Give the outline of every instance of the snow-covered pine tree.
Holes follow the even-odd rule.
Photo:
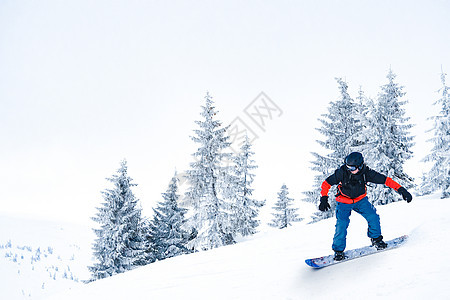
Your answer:
[[[315,182],[313,190],[304,193],[306,196],[305,201],[316,203],[318,207],[320,196],[321,184],[329,175],[342,165],[345,157],[352,152],[354,148],[360,146],[361,142],[357,138],[361,129],[361,125],[358,119],[354,117],[358,115],[358,110],[354,101],[348,93],[348,86],[346,82],[340,78],[336,78],[339,86],[340,97],[337,101],[331,102],[328,108],[328,114],[323,114],[320,120],[322,127],[317,129],[326,139],[323,141],[317,141],[329,154],[323,155],[316,153],[311,154],[316,158],[312,163],[311,169],[317,173],[314,180]],[[336,203],[332,196],[337,192],[334,186],[329,193],[330,196],[329,200],[331,209],[326,212],[318,212],[313,215],[313,222],[334,216]]]
[[[363,153],[366,164],[373,169],[392,178],[407,189],[413,187],[413,178],[405,173],[403,169],[404,163],[412,157],[412,153],[411,148],[414,144],[413,139],[409,132],[412,125],[408,123],[409,118],[405,117],[405,111],[403,107],[407,102],[406,100],[401,100],[405,93],[402,86],[399,86],[394,80],[396,76],[390,68],[387,77],[388,83],[382,86],[379,94],[377,103],[373,106],[369,107],[368,122],[364,128],[365,144],[357,149]],[[375,205],[382,205],[402,200],[395,191],[382,185],[376,185],[368,191],[370,201]]]
[[[202,109],[201,115],[204,119],[195,123],[201,128],[194,131],[195,135],[191,139],[199,145],[199,149],[192,155],[196,158],[196,161],[190,164],[191,169],[186,172],[187,181],[189,185],[184,202],[192,206],[192,214],[189,219],[189,224],[197,233],[195,237],[188,243],[189,248],[195,250],[206,250],[234,243],[229,205],[221,195],[224,180],[223,177],[227,171],[223,165],[224,160],[229,160],[232,154],[225,151],[230,145],[229,138],[226,134],[226,127],[221,127],[221,122],[214,119],[217,113],[212,98],[208,93],[205,98],[206,102]]]
[[[375,106],[374,102],[371,98],[367,97],[361,87],[356,98],[357,101],[355,107],[355,113],[354,118],[357,120],[359,128],[355,133],[355,138],[357,142],[352,151],[362,152],[362,151],[367,143],[368,139],[366,135],[367,131],[366,128],[370,128],[372,125],[370,121],[369,113],[371,108]]]
[[[151,220],[148,218],[142,218],[141,235],[142,236],[144,240],[145,260],[145,264],[149,264],[154,262],[157,260],[156,256],[156,252],[153,241],[151,235]]]
[[[104,200],[96,215],[92,219],[100,224],[100,229],[93,229],[97,237],[93,247],[94,255],[97,261],[93,266],[89,267],[92,277],[91,281],[104,278],[133,269],[137,266],[146,264],[145,244],[141,228],[142,224],[141,215],[141,209],[138,205],[138,199],[136,199],[131,189],[135,184],[131,183],[132,179],[127,175],[127,163],[125,160],[121,162],[121,166],[117,173],[107,180],[113,183],[114,189],[108,189],[102,192]]]
[[[425,193],[430,193],[438,190],[442,191],[441,198],[450,198],[450,87],[447,86],[445,80],[446,75],[442,70],[441,75],[442,88],[437,92],[441,93],[441,97],[433,105],[440,105],[440,111],[438,115],[430,118],[434,121],[434,127],[429,131],[432,131],[434,136],[429,141],[433,143],[433,147],[430,154],[425,157],[424,161],[433,163],[429,173],[424,178],[421,188]]]
[[[282,185],[280,192],[278,194],[278,200],[273,208],[277,212],[271,213],[274,217],[271,223],[269,223],[270,226],[282,229],[292,225],[293,222],[298,222],[302,220],[295,211],[299,210],[296,208],[292,208],[292,206],[294,199],[288,197],[289,192],[286,185]]]
[[[189,236],[188,232],[185,231],[184,227],[186,222],[185,215],[188,210],[178,206],[179,195],[177,194],[178,190],[178,179],[176,173],[170,183],[166,192],[162,194],[163,199],[154,210],[154,216],[150,226],[150,238],[153,251],[157,260],[161,260],[193,252],[186,248]]]
[[[247,236],[256,233],[256,229],[260,223],[257,219],[259,213],[259,209],[266,203],[263,201],[259,201],[253,198],[252,195],[254,189],[251,188],[255,175],[251,172],[258,167],[252,157],[255,153],[251,149],[251,145],[247,135],[239,153],[233,157],[234,166],[232,166],[234,182],[231,182],[234,186],[230,194],[232,200],[231,204],[232,210],[233,227],[235,231],[243,236]]]

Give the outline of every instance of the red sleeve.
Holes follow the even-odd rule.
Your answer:
[[[322,191],[321,189],[321,196],[328,196],[329,188],[330,190],[331,186],[326,180],[322,183],[321,187]]]
[[[386,187],[387,186],[391,188],[392,188],[397,191],[397,190],[402,186],[390,178],[388,176],[385,183]]]

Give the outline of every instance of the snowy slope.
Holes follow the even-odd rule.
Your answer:
[[[86,226],[71,224],[67,224],[63,222],[33,219],[8,215],[0,215],[0,273],[1,299],[46,299],[51,292],[53,294],[58,291],[65,291],[74,286],[83,285],[81,281],[88,278],[89,274],[86,266],[91,263],[91,244],[94,237],[91,229]]]
[[[429,297],[436,299],[450,299],[450,288],[448,284],[450,265],[448,250],[450,231],[450,219],[448,212],[450,201],[440,199],[436,196],[415,198],[409,205],[404,201],[377,208],[381,217],[383,233],[387,240],[403,234],[410,234],[410,240],[403,247],[318,270],[311,269],[304,262],[305,258],[331,253],[330,246],[334,230],[334,220],[326,220],[313,225],[300,224],[284,230],[271,230],[260,233],[235,245],[158,262],[126,273],[85,285],[76,285],[72,291],[61,292],[54,295],[54,299],[212,299],[356,299],[381,297],[394,299],[422,299]],[[348,238],[348,248],[366,245],[369,241],[365,235],[366,223],[358,214],[352,214]]]

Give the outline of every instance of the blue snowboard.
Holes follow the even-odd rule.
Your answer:
[[[346,257],[344,260],[338,261],[334,261],[334,254],[332,255],[310,259],[305,260],[306,264],[314,268],[321,268],[325,267],[350,260],[361,257],[380,252],[396,248],[400,246],[407,240],[408,236],[404,234],[404,236],[399,237],[389,241],[386,241],[387,245],[388,245],[386,249],[381,250],[377,250],[374,246],[366,246],[361,248],[345,251],[344,253]]]

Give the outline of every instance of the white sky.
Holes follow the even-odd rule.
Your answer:
[[[17,1],[0,0],[0,211],[43,215],[86,222],[102,200],[100,192],[110,186],[106,180],[118,169],[120,160],[126,158],[129,163],[129,174],[139,186],[135,190],[147,215],[166,187],[175,170],[185,171],[196,146],[190,139],[207,90],[214,97],[220,120],[229,123],[237,117],[245,118],[244,110],[262,90],[283,110],[283,114],[267,124],[265,133],[252,125],[259,138],[254,142],[258,167],[255,185],[257,197],[268,200],[269,209],[283,183],[288,185],[292,198],[301,199],[301,192],[311,188],[310,152],[320,150],[315,142],[319,134],[313,129],[319,126],[317,119],[339,95],[335,77],[346,78],[353,98],[361,85],[368,96],[376,98],[390,65],[407,94],[407,113],[415,124],[416,156],[407,166],[410,175],[417,177],[423,172],[417,163],[429,149],[424,132],[432,126],[426,119],[437,109],[431,105],[438,97],[436,90],[441,87],[440,76],[441,66],[450,73],[450,1],[169,1]]]

